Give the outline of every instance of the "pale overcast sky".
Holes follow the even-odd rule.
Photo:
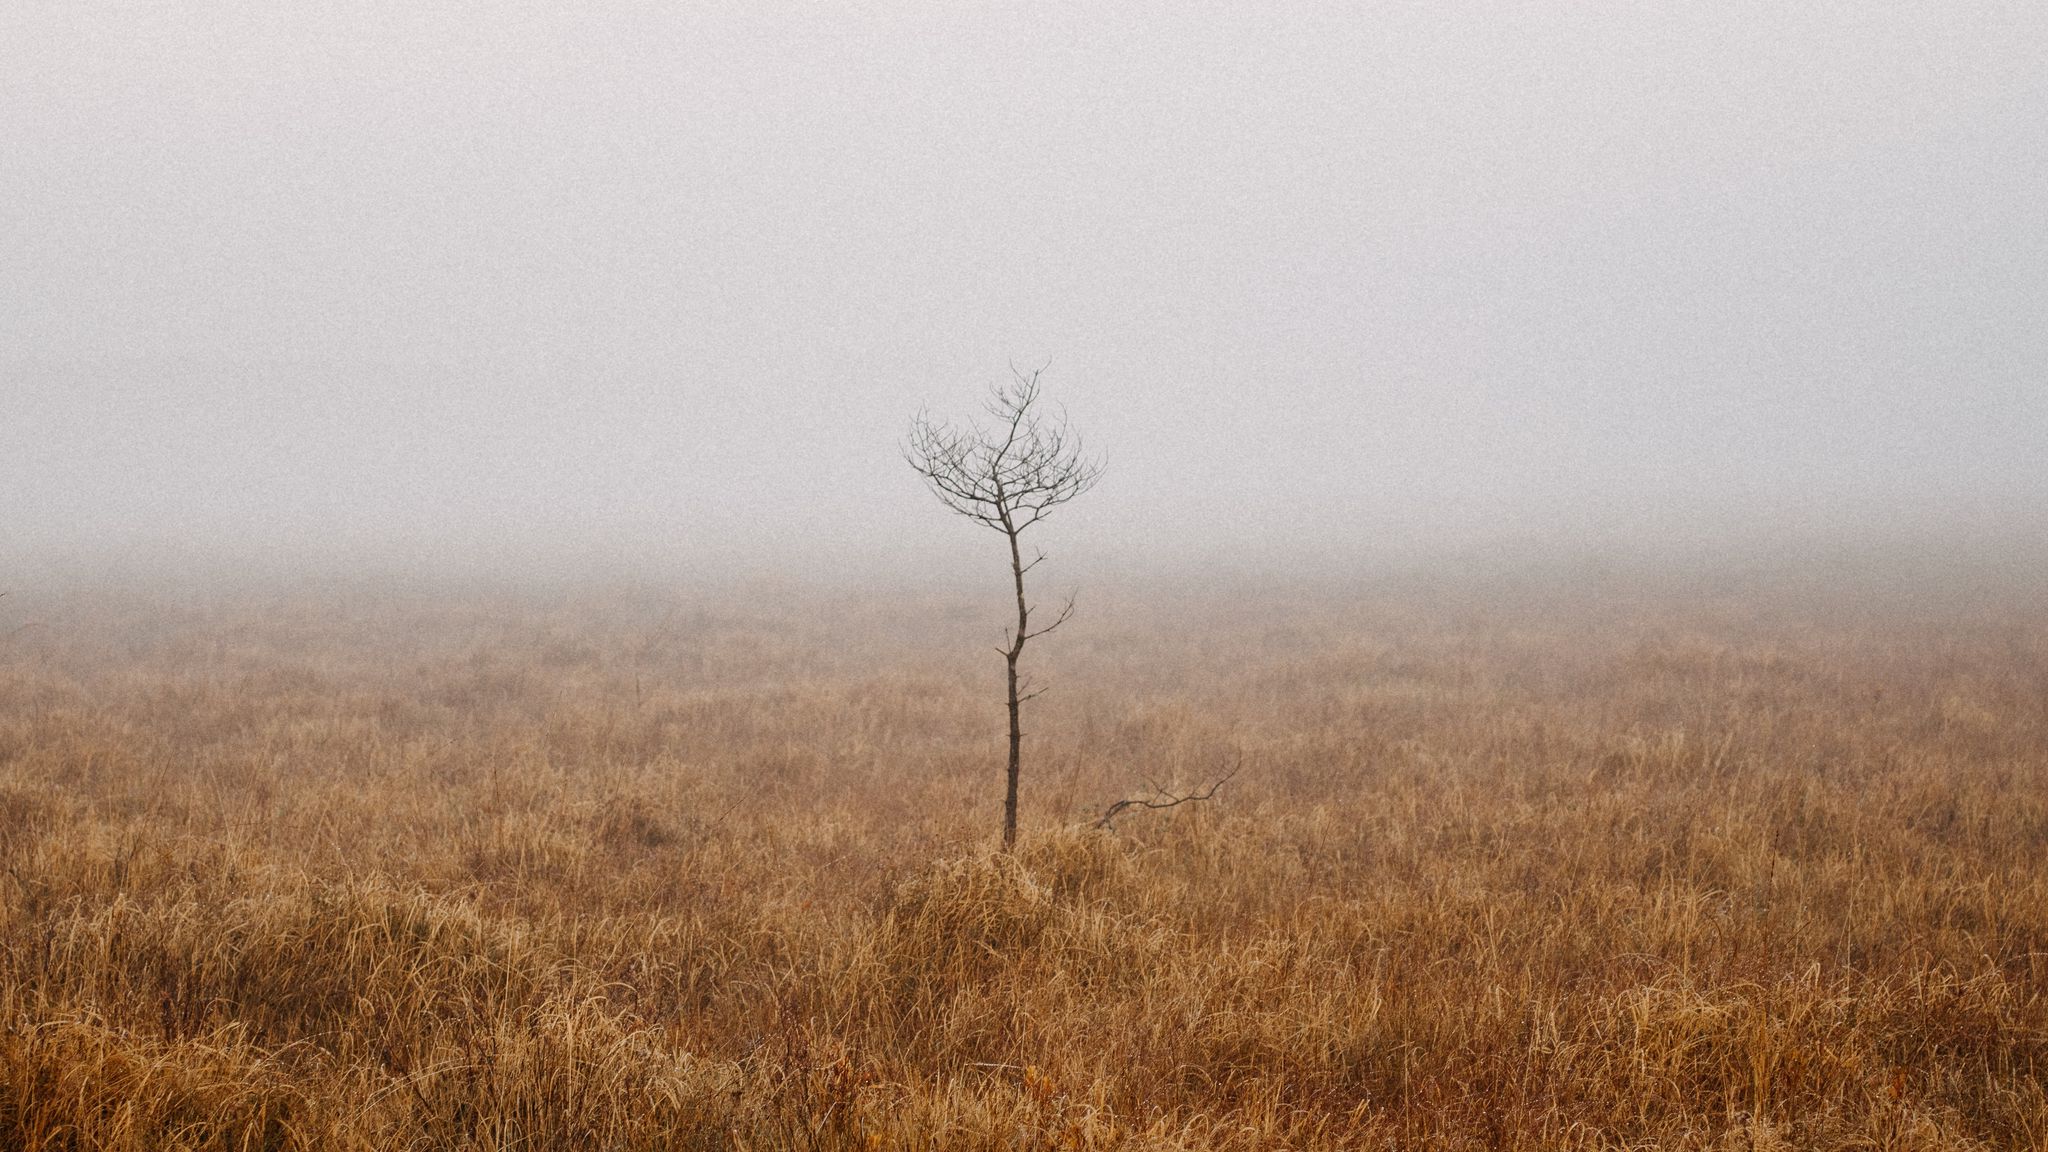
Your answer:
[[[0,552],[19,563],[152,553],[356,561],[618,563],[672,556],[819,571],[901,571],[993,548],[931,503],[896,451],[916,407],[963,412],[1008,363],[1051,362],[1045,385],[1111,462],[1102,487],[1045,526],[1047,547],[1099,558],[1225,555],[1260,564],[1517,540],[1616,549],[1942,531],[1979,540],[2041,533],[2048,509],[2048,4],[2025,2],[1200,4],[207,2],[9,0],[0,18]]]

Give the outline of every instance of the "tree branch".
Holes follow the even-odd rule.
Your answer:
[[[1119,800],[1109,806],[1091,827],[1098,829],[1114,831],[1114,819],[1126,812],[1133,810],[1160,810],[1176,807],[1185,803],[1206,801],[1214,798],[1219,790],[1239,773],[1242,766],[1240,762],[1234,764],[1229,771],[1202,790],[1183,794],[1176,794],[1154,787],[1152,795],[1147,797],[1132,797]]]
[[[1025,634],[1026,640],[1045,635],[1055,630],[1070,619],[1074,611],[1077,593],[1070,593],[1056,617],[1051,623]]]

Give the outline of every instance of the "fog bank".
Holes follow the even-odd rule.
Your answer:
[[[2035,4],[1752,4],[1693,9],[1549,3],[1295,7],[858,5],[220,4],[182,13],[139,4],[10,5],[0,15],[0,398],[0,559],[18,571],[204,566],[447,571],[704,571],[862,577],[976,571],[996,543],[944,516],[896,453],[912,411],[968,411],[984,383],[1049,360],[1046,387],[1110,461],[1105,483],[1044,527],[1046,547],[1076,565],[1304,569],[1540,554],[1597,559],[2024,552],[2048,528],[2048,11]]]

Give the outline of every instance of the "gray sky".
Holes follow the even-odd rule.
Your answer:
[[[0,23],[0,554],[68,559],[155,551],[356,561],[659,558],[896,571],[994,548],[932,504],[896,454],[905,419],[921,404],[963,412],[1008,363],[1052,362],[1046,385],[1111,461],[1104,485],[1045,526],[1047,546],[1086,557],[1230,555],[1251,564],[1508,541],[1726,546],[1937,528],[1981,540],[2043,531],[2048,489],[2048,5],[2017,2],[1144,4],[192,3],[10,0]]]

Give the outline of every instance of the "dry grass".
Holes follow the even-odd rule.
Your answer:
[[[42,621],[0,649],[0,1147],[32,1149],[1449,1148],[2044,1148],[2048,1133],[2048,619],[2021,610],[1920,614],[1639,604],[1433,607],[1426,596],[1105,599],[1046,651],[1018,854],[992,851],[1000,792],[996,678],[983,605],[754,591],[722,598],[297,596],[197,607],[104,595],[8,602]],[[1079,827],[1146,777],[1191,784],[1240,759],[1245,769],[1218,802],[1130,819],[1113,835]]]

